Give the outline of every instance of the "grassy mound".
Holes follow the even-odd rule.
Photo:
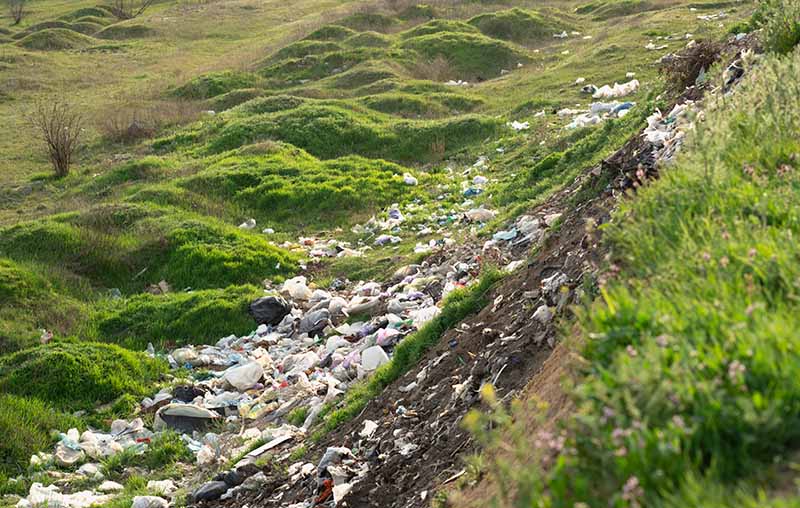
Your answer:
[[[30,26],[23,30],[12,35],[12,39],[18,40],[22,39],[29,35],[43,30],[55,28],[59,28],[71,30],[72,24],[67,22],[58,20],[49,21],[38,23]]]
[[[407,7],[397,15],[399,19],[408,21],[411,20],[432,19],[439,15],[437,9],[432,6],[425,4],[418,4]]]
[[[256,75],[244,72],[222,71],[203,75],[195,78],[184,85],[172,91],[175,96],[188,99],[206,99],[218,96],[238,89],[251,88],[256,88],[260,85],[262,80]]]
[[[442,32],[433,34],[412,37],[402,42],[402,47],[416,52],[425,59],[433,59],[439,57],[445,58],[456,73],[463,79],[487,79],[492,78],[500,74],[501,69],[515,68],[518,62],[526,62],[528,58],[506,43],[492,39],[480,34]]]
[[[378,48],[357,48],[316,55],[309,55],[300,59],[287,59],[264,67],[259,73],[267,79],[267,85],[274,88],[281,88],[322,79],[339,74],[361,63],[387,57],[387,52]]]
[[[343,49],[337,43],[328,41],[306,40],[302,40],[281,48],[269,58],[269,61],[278,61],[293,58],[302,58],[309,55],[323,54]]]
[[[85,313],[83,306],[76,301],[59,293],[59,289],[54,286],[51,278],[44,277],[41,267],[24,266],[7,259],[0,258],[0,299],[3,303],[0,307],[0,355],[26,348],[36,344],[40,335],[39,328],[46,328],[59,334],[65,334],[73,330]]]
[[[186,344],[214,343],[221,338],[232,334],[243,335],[255,329],[255,323],[247,313],[247,307],[251,301],[263,295],[263,291],[254,286],[238,286],[221,289],[200,290],[187,293],[170,293],[163,295],[140,294],[127,298],[102,302],[92,318],[94,333],[100,341],[116,343],[133,350],[144,350],[150,341],[160,350]]]
[[[341,41],[355,34],[355,31],[347,27],[336,25],[326,25],[308,35],[305,40],[328,41]]]
[[[423,95],[415,95],[404,93],[386,93],[362,98],[361,102],[369,108],[386,113],[408,118],[433,118],[469,112],[484,103],[479,99],[474,99],[455,94],[446,94],[442,93]]]
[[[175,164],[173,162],[157,157],[151,156],[125,163],[101,175],[96,177],[84,185],[82,189],[94,193],[104,193],[111,189],[117,189],[126,184],[156,179],[165,177],[176,170]]]
[[[398,80],[399,78],[392,70],[383,65],[373,62],[369,62],[365,64],[360,65],[341,74],[330,80],[326,84],[326,88],[351,90],[357,95],[364,93],[356,89],[374,84],[379,81],[390,80]]]
[[[369,157],[381,157],[397,161],[425,160],[425,150],[435,143],[444,142],[448,150],[454,150],[492,135],[499,124],[499,120],[476,116],[424,122],[416,121],[394,122],[384,116],[353,107],[319,103],[307,103],[291,110],[234,119],[212,133],[206,147],[207,153],[218,153],[265,140],[281,140],[301,148],[318,157],[327,159],[339,157],[354,153]]]
[[[400,34],[399,37],[402,39],[408,39],[416,37],[441,33],[467,33],[476,34],[480,32],[473,26],[467,23],[460,21],[452,20],[436,19],[415,27]]]
[[[388,30],[397,24],[397,19],[378,13],[357,13],[340,20],[338,23],[343,26],[358,31],[374,31],[383,32]]]
[[[104,25],[97,23],[89,21],[76,21],[70,25],[70,29],[82,34],[87,35],[93,35],[102,30]]]
[[[75,21],[87,17],[110,18],[111,14],[109,10],[103,6],[81,8],[60,17],[60,19],[67,21]]]
[[[82,424],[79,419],[55,410],[49,405],[35,399],[23,398],[8,394],[0,394],[0,434],[10,438],[0,440],[0,486],[3,475],[14,476],[24,472],[27,468],[31,454],[46,449],[52,445],[54,440],[51,436],[51,430],[57,430],[64,431],[70,428],[81,428]]]
[[[109,40],[122,40],[142,38],[152,36],[155,32],[153,29],[141,24],[114,24],[104,28],[95,35],[98,38]]]
[[[408,169],[382,160],[370,160],[354,156],[325,161],[321,161],[294,147],[280,145],[257,153],[248,147],[235,154],[226,155],[205,170],[177,184],[194,192],[236,204],[244,209],[252,210],[254,216],[267,218],[271,223],[285,227],[291,223],[316,228],[332,226],[370,214],[378,207],[414,197],[418,193],[403,184],[401,176]]]
[[[148,394],[152,383],[156,382],[167,369],[166,362],[149,358],[143,354],[130,351],[115,345],[86,342],[82,343],[55,343],[28,349],[0,358],[0,393],[37,399],[62,410],[70,411],[109,402],[122,395],[128,394],[137,397]]]
[[[266,113],[271,113],[293,109],[305,103],[306,99],[299,97],[284,95],[275,95],[277,96],[259,97],[244,103],[234,109],[232,113],[243,116],[254,115]]]
[[[554,34],[570,28],[563,23],[549,18],[537,12],[515,8],[509,10],[479,15],[469,20],[469,24],[479,29],[483,34],[494,38],[513,41],[520,43],[530,43],[546,39],[551,39]]]
[[[377,32],[363,32],[352,36],[344,40],[343,44],[351,48],[370,47],[375,47],[384,48],[391,45],[392,41],[389,37]]]
[[[591,14],[594,21],[604,21],[615,18],[627,16],[653,10],[658,9],[658,6],[646,0],[619,0],[611,1],[599,0],[576,8],[576,13],[581,14]]]
[[[24,48],[34,50],[57,50],[80,49],[96,44],[96,40],[91,37],[84,35],[70,29],[62,28],[48,28],[30,34],[19,40],[16,45]]]
[[[232,108],[251,100],[263,95],[264,91],[257,88],[245,88],[241,89],[238,89],[210,98],[207,103],[210,110],[217,112],[224,111]]]
[[[0,253],[18,260],[33,259],[50,265],[64,267],[99,287],[120,288],[124,293],[138,292],[149,284],[165,280],[177,288],[199,288],[226,287],[233,284],[258,283],[266,277],[279,276],[292,272],[296,266],[295,258],[262,238],[208,217],[202,217],[168,208],[130,203],[115,205],[101,205],[81,213],[65,214],[42,221],[22,223],[0,231]]]

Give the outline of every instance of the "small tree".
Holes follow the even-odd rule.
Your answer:
[[[121,20],[132,19],[142,14],[153,4],[155,0],[110,0],[110,8],[114,15]]]
[[[13,25],[16,25],[20,23],[25,14],[25,5],[27,0],[5,0],[6,2],[9,13],[13,21]]]
[[[74,154],[79,145],[83,130],[83,116],[66,102],[54,101],[49,103],[39,102],[30,114],[28,119],[40,138],[47,146],[49,159],[53,165],[56,176],[63,177],[68,174]]]

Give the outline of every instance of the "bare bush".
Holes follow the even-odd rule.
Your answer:
[[[694,85],[701,73],[707,71],[720,58],[723,47],[721,43],[713,41],[699,41],[665,60],[661,64],[661,72],[667,77],[667,81],[675,91],[681,92],[687,87]]]
[[[7,9],[13,21],[13,25],[18,25],[24,17],[27,0],[6,0]]]
[[[109,6],[112,12],[118,19],[123,20],[132,19],[137,17],[144,13],[154,2],[156,0],[110,0]]]
[[[432,81],[440,82],[452,79],[455,74],[451,63],[446,57],[440,55],[432,59],[417,62],[411,70],[413,75],[419,79],[424,79]]]
[[[200,116],[202,107],[199,103],[187,101],[172,101],[155,104],[145,105],[131,105],[121,108],[115,106],[114,110],[102,115],[103,119],[98,122],[98,129],[106,140],[120,143],[132,143],[154,137],[162,128],[185,124],[195,120]]]
[[[53,165],[56,176],[63,177],[68,174],[75,152],[79,145],[83,132],[83,114],[68,103],[56,100],[51,102],[39,102],[28,115],[28,120],[37,133],[38,137],[47,145],[49,159]]]

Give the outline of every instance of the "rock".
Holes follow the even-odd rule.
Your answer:
[[[207,483],[206,483],[193,492],[192,497],[193,502],[208,501],[219,499],[230,487],[223,481],[212,481]]]
[[[131,508],[168,508],[169,504],[167,500],[157,496],[135,496]]]
[[[279,296],[266,296],[254,300],[249,306],[249,313],[259,325],[263,324],[275,326],[279,324],[283,319],[287,315],[291,312],[291,305],[286,300]]]
[[[383,349],[382,347],[376,345],[366,349],[361,354],[361,364],[364,369],[368,371],[374,370],[383,365],[389,362],[389,357]]]
[[[330,313],[328,309],[321,309],[307,313],[301,320],[298,329],[299,333],[306,333],[310,336],[318,335],[320,333],[330,324]]]

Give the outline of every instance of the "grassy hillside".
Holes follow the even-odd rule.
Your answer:
[[[509,487],[507,502],[530,507],[534,502],[549,506],[798,506],[795,478],[798,410],[797,373],[799,362],[796,339],[798,278],[794,239],[798,233],[798,174],[800,159],[797,74],[800,69],[800,10],[794,2],[771,2],[757,11],[753,24],[761,27],[768,56],[747,61],[747,76],[733,95],[707,99],[705,117],[691,138],[689,148],[674,165],[665,168],[660,179],[640,189],[634,199],[623,203],[604,233],[616,272],[595,303],[581,312],[577,350],[582,356],[574,394],[576,416],[563,423],[561,443],[523,440],[534,448],[534,464],[504,464],[498,473],[512,476],[497,481]]]
[[[0,410],[0,426],[30,429],[0,466],[8,474],[25,466],[27,452],[50,443],[45,428],[85,424],[66,413],[118,401],[123,394],[139,397],[163,380],[164,364],[139,353],[151,342],[159,349],[187,343],[213,343],[225,335],[246,333],[255,327],[245,308],[263,289],[299,272],[308,260],[297,241],[302,235],[341,239],[365,250],[364,257],[323,260],[311,276],[321,286],[335,277],[358,279],[391,272],[396,266],[417,258],[415,244],[441,238],[465,210],[464,170],[486,155],[487,165],[477,170],[490,180],[469,206],[485,205],[499,210],[498,224],[546,199],[638,131],[654,108],[662,106],[664,83],[655,62],[664,52],[684,48],[689,32],[694,39],[719,38],[750,13],[751,3],[681,2],[534,2],[436,2],[426,5],[338,0],[159,2],[135,20],[121,21],[96,2],[40,0],[18,27],[0,18],[0,111],[7,123],[0,150],[0,390],[7,399]],[[69,101],[85,118],[83,142],[69,176],[52,178],[46,156],[25,116],[39,100]],[[630,80],[634,74],[642,88],[623,99],[638,102],[629,115],[587,128],[566,129],[571,120],[555,112],[593,102],[575,82],[579,77],[599,86]],[[372,235],[351,230],[394,205],[414,205],[398,246],[376,247]],[[698,19],[698,12],[727,12],[723,23]],[[148,288],[163,281],[172,289],[165,294],[149,294]],[[52,344],[39,345],[42,328],[56,334]],[[668,47],[660,53],[645,48],[654,38]],[[529,129],[516,131],[507,125],[511,121],[529,122]],[[407,185],[405,174],[416,177],[418,185]],[[238,225],[255,218],[254,229]]]

